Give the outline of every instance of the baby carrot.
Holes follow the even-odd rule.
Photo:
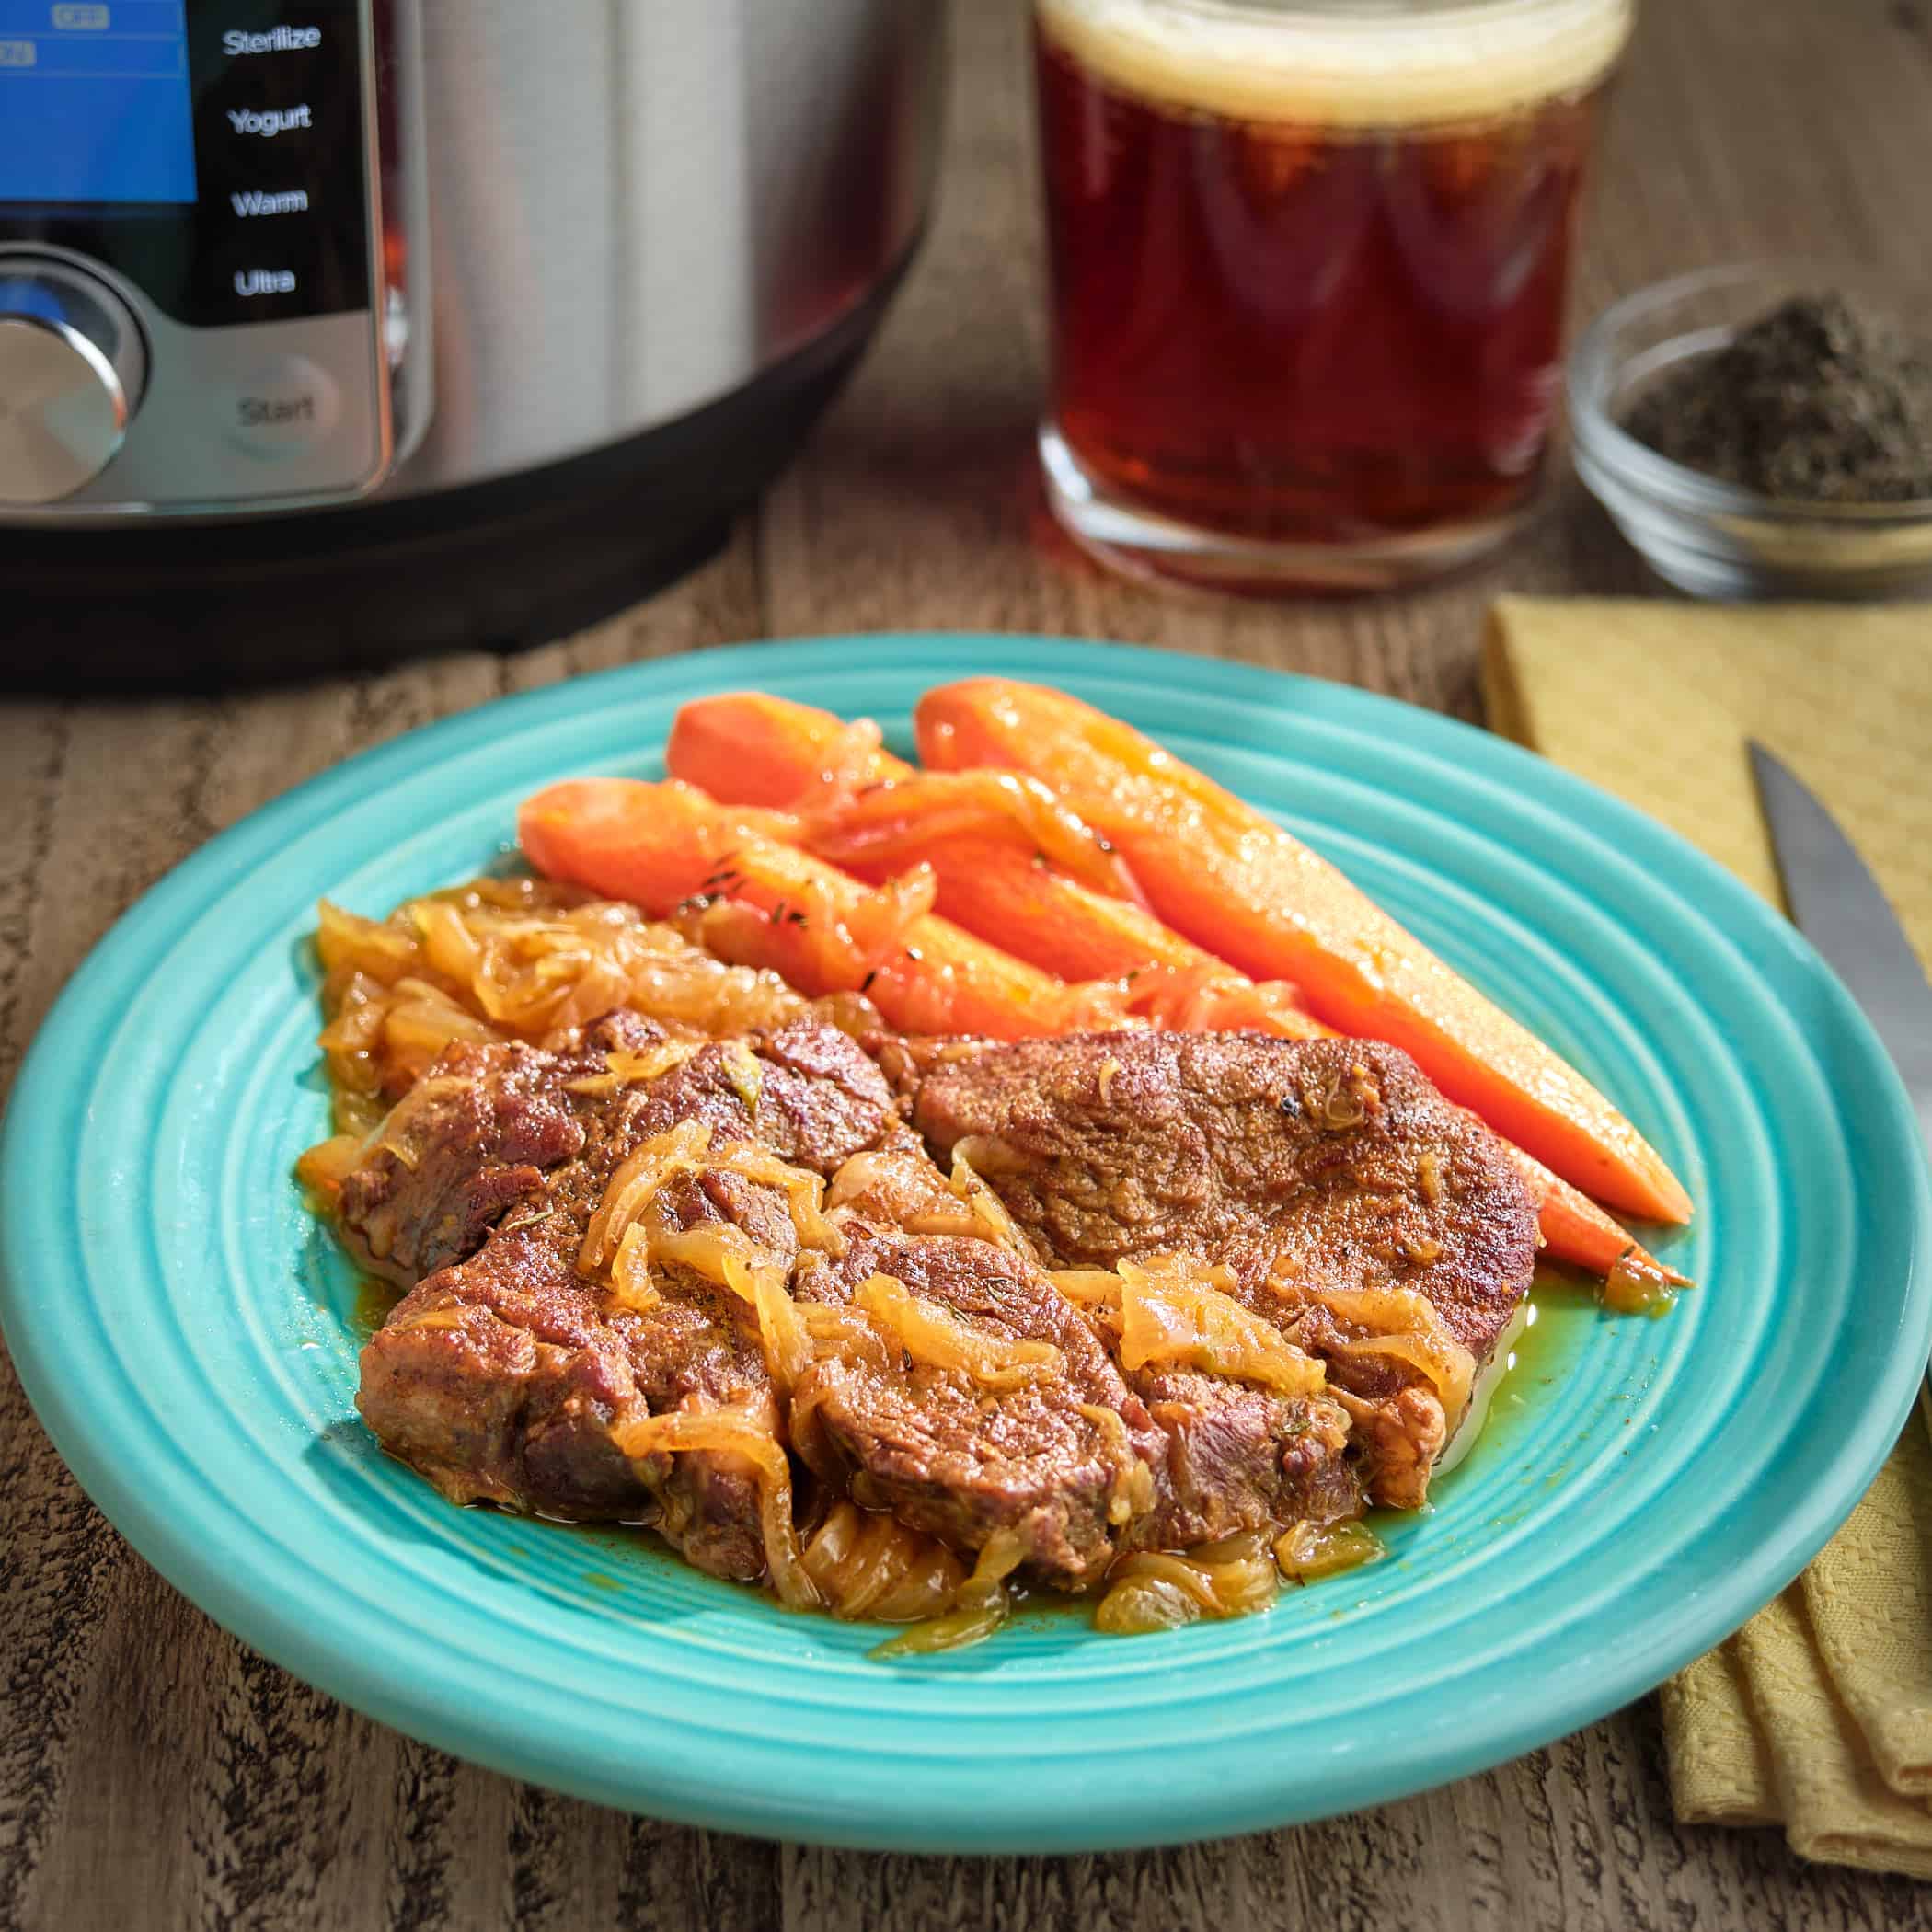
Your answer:
[[[863,991],[892,1027],[916,1033],[973,1033],[1005,1040],[1063,1031],[1069,990],[1061,981],[919,907],[921,874],[878,891],[773,835],[771,815],[721,805],[688,785],[591,778],[557,784],[523,803],[518,836],[528,857],[542,872],[637,904],[650,916],[664,917],[700,900],[718,916],[705,933],[739,962],[776,970],[807,995]]]
[[[1200,1027],[1248,1028],[1300,1038],[1318,1031],[1294,989],[1281,984],[1262,990],[1132,902],[1070,877],[1016,826],[963,826],[947,809],[949,774],[934,779],[880,748],[876,733],[822,709],[754,692],[696,699],[680,709],[666,749],[671,775],[733,803],[786,807],[799,812],[799,840],[861,878],[878,881],[908,864],[926,862],[936,873],[938,911],[968,930],[997,940],[1018,956],[1069,981],[1112,979],[1164,968],[1168,991],[1185,975]],[[859,834],[868,825],[880,834],[870,853]]]
[[[669,775],[732,803],[788,809],[803,807],[815,788],[854,789],[868,783],[910,776],[914,767],[883,749],[877,726],[866,721],[848,723],[829,711],[757,692],[718,694],[685,703],[676,715],[665,749]]]
[[[1309,1018],[1296,989],[1277,981],[1258,985],[1134,905],[1088,889],[990,836],[956,833],[921,844],[915,837],[900,857],[930,862],[938,880],[938,907],[970,932],[998,937],[1020,957],[1072,981],[1136,976],[1128,990],[1143,1018],[1163,1018],[1145,1007],[1169,995],[1169,1019],[1197,1030],[1254,1030],[1309,1038],[1329,1030]],[[784,806],[803,800],[834,771],[846,788],[907,780],[915,769],[880,747],[875,737],[822,709],[762,694],[747,693],[696,699],[681,709],[666,753],[672,773],[735,803]],[[1650,1260],[1627,1229],[1588,1197],[1513,1147],[1510,1152],[1535,1200],[1547,1254],[1602,1275],[1626,1253]],[[876,876],[864,862],[848,864],[861,877]]]

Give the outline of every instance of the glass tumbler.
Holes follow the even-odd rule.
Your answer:
[[[1460,565],[1506,538],[1533,504],[1557,398],[1572,239],[1606,90],[1632,28],[1634,0],[1035,0],[1036,60],[1052,298],[1052,376],[1040,447],[1054,513],[1080,544],[1118,566],[1242,591],[1381,589]]]

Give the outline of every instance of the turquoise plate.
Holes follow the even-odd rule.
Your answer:
[[[1790,1580],[1851,1508],[1904,1422],[1932,1333],[1926,1173],[1899,1082],[1846,993],[1801,940],[1740,885],[1650,821],[1535,758],[1458,723],[1334,685],[1141,650],[1007,637],[902,636],[704,652],[501,702],[391,742],[293,792],[209,845],[144,899],[75,975],[21,1072],[0,1152],[5,1333],[38,1414],[91,1497],[162,1574],[259,1651],[381,1719],[465,1756],[591,1799],[714,1827],[884,1848],[1071,1851],[1235,1834],[1389,1800],[1542,1745],[1631,1699],[1728,1632]],[[1306,837],[1618,1099],[1683,1175],[1702,1212],[1666,1251],[1702,1284],[1667,1321],[1600,1318],[1581,1289],[1544,1286],[1544,1321],[1488,1435],[1429,1513],[1391,1526],[1386,1561],[1284,1597],[1272,1615],[1132,1640],[1099,1637],[1074,1612],[1031,1614],[980,1650],[898,1667],[868,1661],[877,1633],[797,1615],[686,1570],[638,1536],[568,1531],[445,1503],[367,1437],[352,1409],[359,1339],[354,1276],[298,1201],[291,1164],[326,1129],[308,929],[322,894],[370,914],[501,858],[522,795],[570,773],[654,774],[675,707],[700,694],[751,684],[882,720],[898,745],[923,688],[971,670],[1052,681],[1141,725]]]

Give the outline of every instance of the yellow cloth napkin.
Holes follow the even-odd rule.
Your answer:
[[[1506,600],[1494,609],[1482,673],[1490,725],[1657,816],[1778,903],[1777,875],[1743,746],[1750,737],[1766,742],[1823,799],[1877,876],[1932,971],[1932,607],[1705,607],[1673,603]],[[1932,1878],[1932,1438],[1915,1415],[1869,1494],[1801,1579],[1725,1644],[1664,1686],[1662,1707],[1674,1808],[1685,1823],[1783,1823],[1795,1851],[1812,1859]]]

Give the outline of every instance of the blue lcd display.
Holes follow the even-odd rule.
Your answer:
[[[0,0],[0,203],[185,203],[196,201],[197,186],[184,0]]]

